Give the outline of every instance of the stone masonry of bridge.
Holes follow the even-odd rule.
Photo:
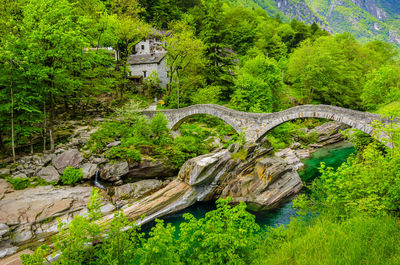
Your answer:
[[[159,110],[146,110],[142,113],[151,118],[158,112],[163,113],[169,121],[168,125],[170,129],[175,130],[186,120],[193,115],[202,114],[212,115],[221,119],[231,126],[238,132],[245,131],[246,140],[250,142],[256,142],[263,138],[267,132],[279,125],[288,121],[300,118],[321,118],[336,121],[350,126],[350,127],[358,129],[372,136],[373,130],[371,123],[376,120],[386,123],[389,121],[376,114],[368,113],[334,106],[324,105],[307,105],[297,106],[283,111],[272,113],[250,113],[233,110],[222,106],[211,104],[200,104],[179,109]]]

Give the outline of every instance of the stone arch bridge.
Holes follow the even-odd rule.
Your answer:
[[[250,113],[233,110],[219,105],[209,104],[199,104],[179,109],[157,110],[144,110],[142,113],[150,118],[160,112],[164,114],[169,121],[168,127],[173,130],[177,129],[184,121],[193,116],[199,114],[206,114],[218,117],[230,125],[238,132],[244,132],[247,141],[254,142],[258,141],[264,137],[267,132],[279,125],[288,121],[300,118],[321,118],[336,121],[350,126],[350,127],[358,129],[370,135],[372,135],[374,129],[371,125],[373,121],[377,120],[386,123],[390,121],[377,114],[368,113],[329,105],[307,105],[297,106],[283,111],[272,113]]]

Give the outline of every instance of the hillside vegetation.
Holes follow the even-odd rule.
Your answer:
[[[266,10],[270,15],[274,16],[278,14],[289,19],[296,19],[310,24],[316,22],[325,29],[335,34],[340,33],[349,32],[363,43],[373,40],[380,40],[393,43],[400,48],[400,10],[398,2],[394,0],[353,1],[349,0],[334,1],[328,0],[291,0],[287,1],[277,0],[241,0],[243,1],[232,0],[236,3],[251,7],[255,4]]]

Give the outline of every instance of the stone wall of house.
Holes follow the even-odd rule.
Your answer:
[[[157,71],[159,76],[160,84],[161,88],[162,87],[166,88],[169,81],[168,74],[168,69],[166,61],[166,58],[165,58],[158,64],[157,69]]]
[[[166,87],[168,83],[168,74],[165,57],[159,64],[155,63],[153,64],[149,64],[129,65],[132,77],[133,76],[143,76],[145,80],[147,78],[151,75],[154,70],[158,73],[161,87]],[[146,72],[146,77],[144,76],[144,72]]]

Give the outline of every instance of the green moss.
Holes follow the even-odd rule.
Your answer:
[[[233,153],[231,154],[231,158],[234,159],[238,159],[244,161],[246,159],[248,152],[248,150],[244,148],[243,148],[238,151],[239,152]]]

